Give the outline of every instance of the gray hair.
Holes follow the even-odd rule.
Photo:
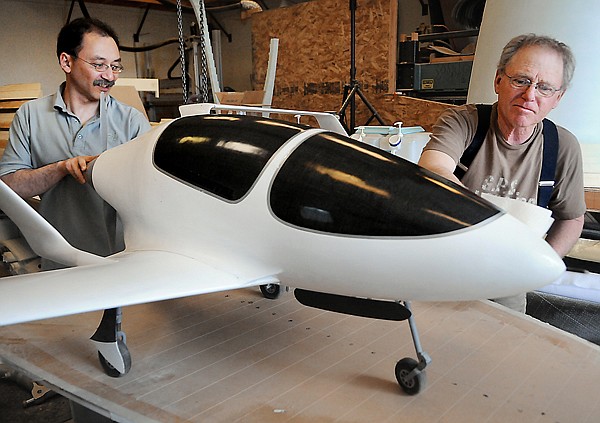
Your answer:
[[[539,46],[548,48],[556,52],[562,57],[563,63],[563,80],[561,88],[564,90],[570,85],[575,69],[575,58],[569,46],[548,36],[542,36],[531,33],[517,36],[510,40],[503,49],[499,61],[497,71],[504,73],[506,67],[515,54],[522,48],[532,46]]]

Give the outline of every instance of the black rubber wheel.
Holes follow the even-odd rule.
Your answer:
[[[119,337],[117,341],[117,345],[124,362],[125,368],[124,374],[120,372],[109,363],[99,351],[98,353],[99,360],[103,369],[108,376],[116,378],[120,377],[126,374],[130,371],[132,363],[131,356],[123,337]]]
[[[397,362],[395,369],[395,374],[398,382],[403,391],[409,395],[416,395],[425,385],[425,372],[421,372],[410,378],[408,376],[418,365],[417,361],[411,358],[404,358]]]
[[[279,284],[265,284],[259,286],[262,293],[265,298],[270,299],[275,299],[279,297],[281,288]]]

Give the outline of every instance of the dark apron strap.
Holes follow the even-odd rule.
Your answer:
[[[558,132],[555,124],[547,119],[543,119],[543,153],[542,166],[538,190],[538,205],[547,209],[555,183],[555,177],[558,152]]]
[[[477,104],[478,122],[476,132],[471,143],[464,152],[453,174],[460,180],[464,177],[464,176],[479,150],[482,145],[489,128],[490,124],[492,105],[486,104]]]

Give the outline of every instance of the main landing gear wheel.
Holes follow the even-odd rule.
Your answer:
[[[104,371],[108,376],[116,378],[124,375],[128,373],[131,368],[132,362],[131,356],[125,341],[125,334],[122,332],[117,332],[117,343],[118,351],[123,361],[125,368],[124,374],[122,373],[110,364],[102,354],[99,350],[98,355],[99,361]]]
[[[281,290],[280,284],[276,284],[270,283],[268,284],[260,285],[259,287],[264,297],[268,299],[275,299],[279,297]]]
[[[395,367],[395,374],[398,382],[403,391],[409,395],[417,395],[426,383],[426,374],[418,369],[419,364],[416,360],[407,357],[398,361]]]

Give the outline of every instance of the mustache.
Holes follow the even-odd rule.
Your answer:
[[[93,86],[99,86],[107,88],[110,88],[115,85],[115,81],[111,81],[103,79],[98,79],[93,82]]]

